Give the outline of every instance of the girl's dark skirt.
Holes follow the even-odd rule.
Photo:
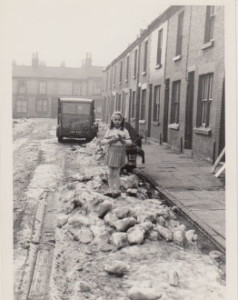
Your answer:
[[[105,158],[106,164],[110,167],[120,168],[124,166],[126,162],[126,151],[124,147],[125,146],[116,146],[110,145],[107,150]]]

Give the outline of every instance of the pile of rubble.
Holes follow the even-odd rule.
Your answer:
[[[84,243],[103,241],[104,246],[107,244],[119,249],[130,245],[141,244],[147,240],[159,241],[164,238],[167,242],[173,242],[182,247],[186,247],[190,244],[197,244],[197,234],[192,230],[186,230],[186,226],[177,221],[176,208],[171,208],[165,205],[162,200],[146,198],[144,184],[140,182],[135,175],[131,175],[122,177],[122,190],[124,190],[121,201],[117,202],[114,200],[103,195],[100,191],[104,190],[102,187],[106,185],[107,176],[105,169],[99,168],[88,172],[88,174],[74,177],[75,182],[71,183],[64,187],[67,191],[67,198],[61,199],[62,207],[58,222],[60,228],[67,227],[73,238]],[[97,226],[101,228],[100,233],[93,229]],[[127,200],[123,203],[123,196]]]
[[[191,255],[190,251],[197,248],[198,237],[194,230],[189,230],[178,220],[176,207],[168,207],[155,191],[149,193],[152,198],[148,197],[149,185],[141,181],[134,174],[121,177],[121,186],[122,194],[120,198],[113,199],[103,195],[108,188],[107,177],[107,168],[99,159],[95,165],[95,158],[104,152],[96,139],[84,148],[74,150],[80,155],[80,173],[71,176],[69,183],[62,187],[57,225],[56,243],[58,247],[56,251],[56,266],[53,274],[59,288],[63,289],[63,280],[59,269],[61,265],[61,272],[67,272],[62,270],[68,270],[67,284],[72,285],[71,290],[67,285],[67,291],[71,293],[71,297],[66,299],[79,299],[80,296],[96,300],[115,299],[126,299],[137,300],[144,299],[155,300],[160,298],[171,299],[169,293],[190,299],[182,296],[181,291],[170,290],[184,285],[184,275],[176,267],[171,268],[171,262],[162,265],[160,270],[153,266],[154,262],[158,263],[163,255],[171,255],[171,261],[176,266],[182,256]],[[219,266],[215,264],[211,269],[211,276],[215,283],[219,278]],[[222,255],[218,252],[213,252],[209,261],[210,264]],[[113,278],[123,278],[123,286],[115,287],[115,282]],[[174,252],[174,247],[179,254],[168,254]],[[143,265],[142,261],[146,261],[147,265]],[[162,285],[157,287],[159,281]],[[110,286],[110,292],[106,286]],[[103,291],[105,297],[101,297]],[[181,269],[185,268],[184,264]]]

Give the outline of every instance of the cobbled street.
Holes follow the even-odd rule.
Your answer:
[[[169,207],[147,183],[142,181],[133,174],[125,174],[121,176],[121,184],[122,196],[116,199],[103,196],[108,189],[107,170],[103,160],[104,152],[97,138],[85,145],[72,141],[58,143],[55,133],[56,119],[15,119],[13,125],[14,149],[14,180],[13,184],[14,216],[14,236],[15,300],[36,300],[40,299],[59,300],[144,300],[169,299],[167,300],[225,299],[225,274],[221,266],[222,254],[214,249],[204,252],[199,246],[201,235],[178,216],[176,207]],[[105,129],[105,125],[100,124],[100,137]]]

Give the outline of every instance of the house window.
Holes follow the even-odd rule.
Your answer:
[[[129,74],[129,54],[127,57],[127,61],[126,74],[126,79],[128,82]]]
[[[18,93],[21,94],[25,94],[26,92],[26,82],[23,80],[19,80],[18,83]]]
[[[109,71],[107,71],[107,89],[109,89]]]
[[[41,81],[40,83],[39,81],[39,94],[46,94],[46,82],[45,81]]]
[[[79,96],[81,93],[81,87],[80,83],[76,82],[74,82],[73,85],[73,95],[75,96]]]
[[[161,86],[155,86],[154,90],[154,94],[153,109],[153,121],[155,122],[159,122],[160,108],[160,92]]]
[[[106,91],[108,88],[108,72],[106,72]]]
[[[144,46],[144,59],[143,72],[146,72],[147,68],[147,59],[148,45],[148,41],[149,40],[145,41]]]
[[[27,111],[27,101],[24,99],[17,99],[16,102],[16,112],[21,113],[26,113]]]
[[[113,70],[111,67],[110,74],[110,88],[112,88],[113,76]]]
[[[121,61],[120,64],[120,84],[122,81],[122,77],[123,65],[123,61]]]
[[[101,90],[101,82],[97,80],[95,81],[94,82],[94,94],[100,94]]]
[[[212,99],[213,76],[213,75],[214,74],[210,73],[205,75],[201,75],[199,78],[199,83],[198,100],[197,121],[197,127],[203,126],[204,127],[208,127],[209,125],[210,111],[210,107]]]
[[[117,99],[116,106],[116,110],[119,111],[121,110],[121,94],[119,94]]]
[[[136,91],[133,91],[132,96],[131,111],[131,118],[135,118],[136,112]]]
[[[47,112],[48,110],[48,100],[46,99],[38,99],[36,103],[36,111],[39,112]]]
[[[158,38],[157,53],[157,58],[156,63],[157,65],[161,65],[162,53],[162,47],[163,33],[163,29],[162,29],[160,30],[159,30],[158,34]]]
[[[178,19],[177,34],[176,51],[176,56],[181,55],[182,49],[182,36],[183,26],[184,12],[182,12],[178,15]]]
[[[142,89],[142,94],[141,107],[140,116],[140,120],[145,120],[145,113],[146,97],[146,89],[144,89],[143,91]]]
[[[114,87],[116,84],[116,76],[117,70],[117,66],[115,64],[114,71]]]
[[[137,68],[137,59],[138,51],[136,48],[134,55],[134,75],[133,73],[134,77],[135,78],[136,78]]]
[[[87,94],[87,84],[84,80],[84,82],[82,82],[81,88],[81,92],[83,96],[86,96]]]
[[[181,81],[174,81],[172,87],[172,94],[171,111],[171,118],[170,123],[174,123],[178,124],[179,122],[179,112],[180,94],[180,87]]]
[[[214,21],[215,11],[215,6],[207,6],[206,11],[205,31],[204,42],[206,43],[212,40],[213,38]]]

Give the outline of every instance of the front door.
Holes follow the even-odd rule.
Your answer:
[[[185,149],[192,149],[192,145],[193,129],[193,112],[194,92],[194,71],[188,73],[187,91],[186,100],[186,107],[185,126],[185,141],[184,145]]]
[[[168,140],[168,120],[169,104],[169,91],[170,79],[166,79],[165,84],[165,91],[164,106],[164,110],[163,127],[163,142],[167,142]]]
[[[218,155],[219,155],[225,146],[225,80],[223,80],[222,100],[221,113],[220,130],[219,146],[218,151]],[[224,155],[223,157],[223,162],[224,160]]]
[[[141,88],[139,87],[137,88],[136,103],[136,129],[138,132],[139,128],[139,124],[140,112],[140,100]]]
[[[149,101],[148,116],[148,137],[152,136],[151,135],[151,118],[152,102],[152,84],[150,84],[149,89]]]

